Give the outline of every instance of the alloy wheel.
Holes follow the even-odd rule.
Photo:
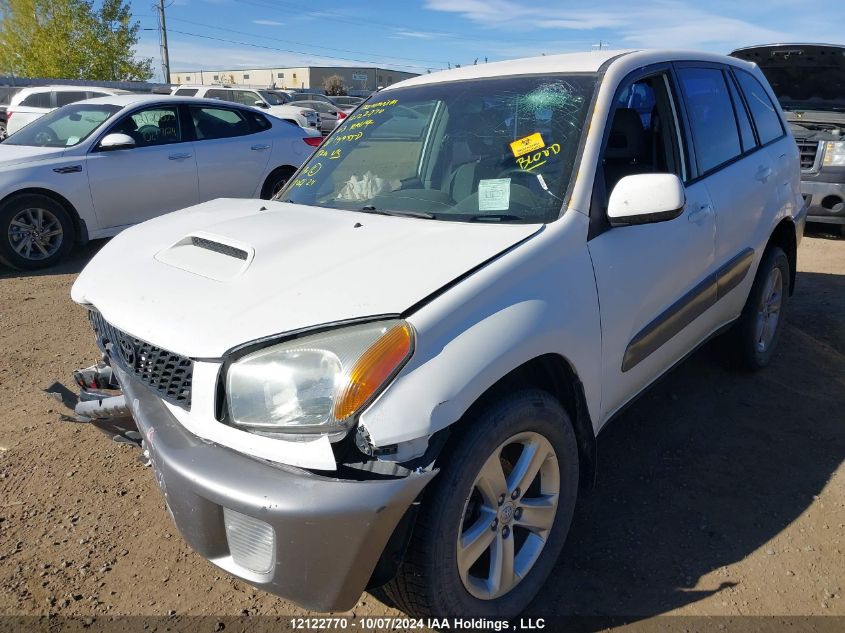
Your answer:
[[[61,249],[64,236],[62,226],[58,217],[48,209],[40,208],[26,208],[18,212],[11,220],[8,230],[8,239],[11,246],[18,255],[29,260],[42,260],[50,257]]]
[[[476,477],[466,502],[457,540],[457,563],[460,578],[467,591],[477,599],[492,600],[507,594],[528,574],[540,556],[555,520],[560,492],[560,474],[557,457],[551,443],[543,436],[534,432],[523,432],[513,436],[500,445],[489,457]]]
[[[776,333],[783,299],[783,279],[780,268],[774,266],[768,275],[765,285],[760,305],[758,306],[755,337],[755,344],[757,351],[761,353],[766,351],[770,345]]]

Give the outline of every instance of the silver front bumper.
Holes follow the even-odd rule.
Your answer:
[[[413,473],[405,478],[363,481],[328,478],[298,468],[275,465],[249,457],[191,435],[176,420],[163,403],[134,378],[116,368],[117,375],[139,429],[145,439],[155,474],[177,527],[191,547],[214,564],[260,588],[316,611],[342,611],[352,608],[364,590],[387,541],[403,515],[435,473],[427,472]],[[262,540],[267,541],[268,571],[253,571],[238,562],[237,550],[246,542],[261,545]],[[240,523],[247,532],[255,524],[258,532],[235,538],[227,526],[237,514],[246,519]]]

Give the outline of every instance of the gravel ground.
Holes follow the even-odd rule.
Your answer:
[[[581,502],[563,557],[529,612],[542,615],[564,614],[618,616],[635,621],[661,614],[696,616],[784,615],[845,615],[845,341],[845,242],[822,231],[810,232],[800,247],[798,281],[778,355],[768,369],[756,375],[736,373],[721,360],[719,340],[708,344],[633,405],[599,439],[600,471],[595,491]],[[69,300],[69,288],[77,273],[100,245],[79,250],[67,264],[39,275],[0,274],[0,615],[73,615],[84,620],[122,614],[156,616],[282,616],[305,612],[228,576],[189,550],[168,518],[150,470],[138,462],[139,450],[113,441],[94,426],[60,421],[64,406],[50,392],[72,387],[70,371],[91,363],[98,356],[84,312]],[[364,595],[353,612],[358,615],[396,613],[370,595]],[[213,617],[207,630],[219,629]]]

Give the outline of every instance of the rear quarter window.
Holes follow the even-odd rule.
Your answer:
[[[196,95],[198,91],[197,89],[190,89],[185,88],[179,89],[174,93],[176,96],[183,96],[192,97]],[[214,97],[209,97],[212,98]]]
[[[761,83],[757,79],[747,72],[737,69],[735,73],[741,88],[744,94],[753,118],[761,143],[765,144],[782,136],[784,132],[778,112]]]
[[[49,92],[37,92],[27,96],[21,101],[20,106],[42,108],[52,108],[51,100]]]

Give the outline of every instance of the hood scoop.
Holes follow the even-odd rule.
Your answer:
[[[155,259],[170,266],[216,281],[228,281],[241,274],[248,268],[254,257],[254,249],[248,245],[209,234],[195,233],[181,239],[171,246],[157,253]]]

